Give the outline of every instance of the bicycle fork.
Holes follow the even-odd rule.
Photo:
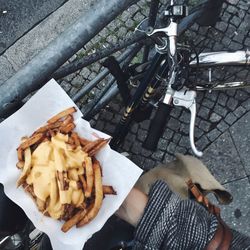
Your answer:
[[[118,146],[120,142],[121,142],[128,132],[130,123],[131,123],[132,119],[132,115],[141,103],[144,108],[148,102],[148,101],[153,94],[155,89],[159,86],[160,82],[156,79],[152,80],[158,67],[160,66],[162,62],[164,62],[165,55],[157,53],[153,58],[153,62],[151,66],[148,70],[146,75],[144,77],[136,90],[135,94],[133,96],[126,107],[122,117],[119,123],[116,128],[113,138],[111,141],[110,145],[114,148]],[[149,81],[153,81],[153,83],[149,85]]]

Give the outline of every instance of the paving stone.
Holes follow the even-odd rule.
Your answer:
[[[151,157],[153,159],[158,161],[162,161],[163,157],[165,153],[166,152],[158,150],[152,154]]]
[[[246,109],[242,106],[240,106],[233,112],[235,116],[239,118],[240,117],[246,112]]]
[[[246,36],[242,34],[238,34],[234,36],[233,39],[235,41],[241,44],[242,44],[245,37]]]
[[[208,139],[212,142],[221,135],[221,132],[217,129],[216,128],[214,129],[207,134]]]
[[[168,122],[167,126],[171,129],[177,131],[179,130],[180,126],[180,121],[176,119],[171,117]]]
[[[190,120],[190,113],[189,112],[185,110],[185,111],[182,112],[182,114],[179,119],[181,122],[188,124]]]
[[[162,137],[168,140],[170,140],[172,137],[174,133],[173,130],[172,130],[168,128],[166,128],[164,132]]]
[[[222,105],[222,106],[226,106],[225,105],[228,99],[227,95],[223,94],[225,93],[220,93],[218,99],[218,103]]]
[[[179,118],[182,112],[182,109],[184,108],[176,106],[175,107],[171,112],[171,116],[175,118]]]
[[[145,130],[148,130],[150,125],[150,120],[146,120],[140,123],[140,127]]]
[[[147,131],[142,129],[139,129],[137,135],[138,140],[144,142],[147,136]]]
[[[143,156],[137,155],[132,155],[130,158],[136,165],[143,169],[145,158]]]
[[[202,105],[208,107],[208,108],[212,108],[215,104],[214,102],[206,98],[202,101]]]
[[[120,104],[112,102],[112,111],[115,112],[113,111],[117,112],[121,111],[121,109]]]
[[[115,115],[111,112],[107,110],[103,110],[105,111],[102,113],[103,118],[105,118],[105,120],[112,120],[114,116]]]
[[[130,131],[135,134],[136,133],[137,133],[139,125],[136,123],[134,123],[131,127]]]
[[[163,138],[160,138],[158,143],[158,147],[157,148],[161,150],[166,150],[167,148],[168,142],[169,141]]]
[[[203,131],[208,132],[210,129],[211,124],[208,122],[204,120],[201,120],[199,126]]]
[[[70,93],[68,93],[70,97],[72,97],[80,90],[76,89],[78,88],[72,87],[69,92]]]
[[[175,156],[171,154],[167,153],[165,153],[164,158],[162,162],[159,164],[166,163],[167,163],[174,160],[175,158]]]
[[[246,173],[242,164],[240,158],[232,140],[229,132],[228,131],[223,134],[204,151],[204,155],[202,159],[203,161],[211,171],[218,180],[223,183],[235,180],[246,176]]]
[[[60,82],[60,86],[67,92],[69,92],[72,87],[72,85],[66,81],[64,81],[64,80]]]
[[[227,95],[233,97],[235,95],[236,91],[237,90],[227,90],[226,93]]]
[[[189,126],[186,124],[182,123],[180,127],[180,132],[183,134],[188,135],[189,133]]]
[[[249,19],[249,16],[246,21],[242,22],[241,23],[240,27],[238,28],[241,30],[246,30],[248,28],[249,22],[248,23]],[[241,9],[238,9],[237,14],[238,17],[242,19],[245,17],[246,13],[246,11]]]
[[[119,114],[115,114],[112,119],[112,121],[111,119],[112,123],[117,124],[120,122],[122,116]]]
[[[209,121],[214,122],[218,122],[223,118],[221,116],[213,112],[210,117],[209,120]]]
[[[239,17],[235,16],[230,20],[230,23],[237,27],[239,26],[242,21]]]
[[[216,25],[216,27],[218,30],[223,32],[223,34],[226,30],[228,26],[229,25],[225,22],[218,22]]]
[[[239,89],[236,93],[235,98],[241,101],[245,101],[246,99],[250,97],[250,96],[247,92],[240,90]]]
[[[186,148],[189,148],[190,147],[190,143],[189,138],[188,136],[182,136],[179,143],[179,146]]]
[[[198,116],[203,117],[201,118],[207,119],[209,115],[210,111],[211,110],[203,106],[201,106],[198,112]]]
[[[250,44],[250,38],[246,38],[244,42],[244,45],[247,46]]]
[[[167,150],[168,153],[173,154],[175,153],[176,144],[172,142],[171,141],[168,145]]]
[[[105,126],[105,122],[103,121],[99,121],[96,126],[96,124],[95,123],[95,128],[98,130],[103,131]]]
[[[196,101],[197,102],[199,103],[202,102],[203,98],[204,100],[204,93],[201,92],[197,94]]]
[[[246,101],[242,103],[242,105],[246,110],[250,110],[250,99],[246,100]]]
[[[234,25],[229,24],[228,27],[227,31],[227,35],[231,40],[233,36],[234,36],[237,29]]]
[[[183,147],[179,146],[177,146],[175,150],[177,152],[175,153],[179,153],[186,154],[187,153],[187,149]]]
[[[136,135],[129,133],[127,137],[126,138],[128,141],[134,143],[136,140]]]
[[[245,2],[243,1],[238,3],[238,7],[246,11],[247,10],[249,10],[249,2]]]
[[[106,124],[105,128],[104,128],[106,133],[111,134],[113,134],[115,130],[116,126],[112,124]]]
[[[210,143],[210,142],[206,136],[205,135],[200,138],[200,139],[195,142],[195,144],[198,150],[204,150]]]
[[[243,46],[237,42],[232,41],[230,44],[230,49],[233,50],[239,50],[243,49]]]
[[[143,147],[142,145],[141,153],[143,156],[148,157],[152,155],[152,151],[148,150],[144,148]]]
[[[217,101],[218,97],[218,92],[214,91],[216,92],[209,93],[209,92],[206,93],[206,97],[213,101]]]
[[[74,87],[79,88],[83,85],[84,81],[83,77],[82,77],[78,75],[78,76],[75,77],[71,82],[71,83]]]
[[[125,22],[126,20],[130,18],[130,14],[129,11],[124,11],[122,15],[121,16],[121,20]]]
[[[146,158],[143,164],[143,169],[145,170],[149,170],[156,166],[156,165],[155,161],[147,158],[147,160]]]
[[[237,119],[237,118],[233,113],[229,113],[224,120],[230,125],[232,125]]]
[[[219,115],[223,117],[225,117],[228,112],[228,110],[224,107],[220,106],[222,105],[216,104],[215,108],[214,106],[214,111]],[[232,99],[234,100],[233,97]]]
[[[249,205],[250,195],[250,186],[249,182],[247,178],[246,178],[226,184],[224,186],[233,196],[233,201],[228,205],[220,206],[221,208],[221,216],[226,223],[232,228],[246,235],[250,236],[250,209]]]
[[[131,150],[131,152],[138,155],[139,153],[140,155],[141,150],[141,146],[138,142],[134,142],[136,143],[133,143]]]
[[[231,97],[230,97],[227,103],[227,107],[232,110],[233,110],[237,107],[238,103],[239,102],[235,99]]]
[[[181,136],[179,133],[175,133],[175,134],[172,140],[174,142],[177,144],[180,140]]]
[[[250,160],[249,162],[250,149],[249,144],[250,146],[250,112],[246,114],[230,128],[230,131],[234,142],[237,148],[238,152],[246,170],[248,175],[250,175]]]
[[[226,11],[223,13],[222,20],[226,22],[226,25],[232,17],[231,13],[230,13]]]
[[[127,140],[125,140],[122,146],[123,150],[127,151],[125,152],[130,152],[131,150],[132,142],[131,142]]]
[[[217,126],[218,129],[222,132],[223,132],[229,128],[229,125],[222,120]]]
[[[229,46],[231,42],[231,39],[229,37],[225,36],[224,37],[221,42],[226,46]]]
[[[195,139],[196,139],[200,138],[204,133],[204,131],[198,127],[196,125],[194,131]]]

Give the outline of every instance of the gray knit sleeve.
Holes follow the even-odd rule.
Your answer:
[[[233,237],[230,247],[231,250],[250,250],[250,237],[249,237],[238,232],[239,231],[232,230]]]
[[[138,224],[135,234],[135,242],[134,249],[179,249],[203,249],[213,237],[217,228],[218,223],[216,217],[210,214],[200,205],[190,200],[181,200],[179,196],[173,193],[170,190],[165,182],[161,181],[157,181],[150,190],[148,203],[144,211],[144,214]]]

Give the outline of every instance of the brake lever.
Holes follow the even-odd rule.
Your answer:
[[[194,141],[194,131],[196,115],[196,93],[195,91],[185,90],[181,90],[179,91],[175,91],[173,97],[173,104],[176,106],[182,106],[188,109],[189,109],[190,113],[191,113],[190,122],[189,134],[190,144],[193,151],[196,156],[200,157],[204,154],[196,148]]]

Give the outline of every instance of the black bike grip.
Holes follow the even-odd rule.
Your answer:
[[[173,107],[164,103],[160,103],[159,105],[156,113],[155,116],[151,122],[150,125],[147,137],[144,143],[143,142],[143,147],[145,148],[153,151],[156,150],[158,142],[160,138],[163,133],[165,126],[169,118],[169,115]]]

